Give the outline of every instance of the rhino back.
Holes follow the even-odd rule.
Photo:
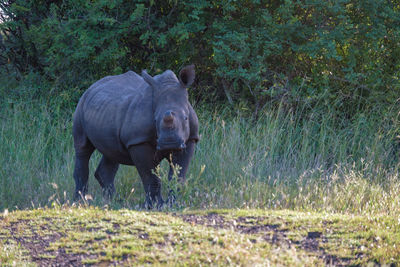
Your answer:
[[[121,163],[128,164],[129,156],[127,149],[130,145],[151,141],[153,137],[151,90],[141,77],[130,70],[129,72],[115,76],[109,76],[102,79],[93,84],[83,95],[78,105],[74,118],[74,124],[77,119],[84,130],[85,134],[92,143],[102,154]]]

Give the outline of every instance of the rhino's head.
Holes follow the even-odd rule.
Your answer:
[[[186,88],[190,86],[193,82],[195,77],[194,64],[183,68],[179,73],[179,77],[178,79],[172,71],[167,71],[157,77],[152,77],[145,71],[142,72],[142,76],[147,83],[149,84],[153,91],[153,106],[154,118],[156,126],[157,136],[157,150],[161,151],[170,150],[181,150],[185,148],[185,144],[189,137],[190,133],[190,120],[188,96]]]

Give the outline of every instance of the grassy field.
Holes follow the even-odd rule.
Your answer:
[[[127,266],[148,264],[168,266],[195,266],[204,265],[227,266],[299,266],[393,264],[400,264],[400,234],[399,219],[391,216],[379,216],[373,217],[324,213],[300,212],[284,210],[278,211],[254,210],[220,210],[173,212],[144,212],[128,210],[104,210],[97,208],[63,206],[50,209],[39,209],[11,212],[0,217],[0,262],[7,266],[48,266],[56,264],[79,266],[85,264],[94,264],[99,267],[112,265]]]
[[[384,117],[379,112],[359,113],[348,119],[329,108],[288,110],[282,107],[266,107],[257,121],[253,121],[245,108],[213,110],[197,107],[200,122],[201,138],[189,171],[187,182],[179,192],[176,207],[156,212],[141,211],[144,195],[139,176],[133,167],[121,166],[116,178],[116,197],[110,202],[103,200],[100,187],[92,175],[101,157],[97,152],[91,159],[89,185],[90,201],[78,207],[71,202],[74,185],[72,175],[74,153],[71,132],[73,107],[67,107],[56,101],[33,100],[17,101],[5,98],[0,107],[0,214],[0,262],[4,265],[46,266],[54,264],[71,265],[93,264],[100,265],[126,265],[151,263],[157,265],[276,265],[297,266],[392,264],[400,264],[400,216],[399,145],[395,139],[400,131],[399,107],[388,107]],[[164,161],[160,167],[165,197],[168,164]]]
[[[187,182],[179,194],[178,208],[206,209],[213,208],[252,208],[289,209],[364,214],[400,215],[399,151],[395,138],[400,133],[398,107],[389,108],[385,118],[373,113],[355,115],[350,119],[342,117],[330,109],[317,109],[305,112],[300,109],[292,111],[267,107],[256,123],[239,107],[235,112],[227,110],[207,110],[197,106],[200,122],[201,138],[189,171]],[[26,101],[12,102],[6,99],[1,106],[0,118],[0,210],[9,210],[41,207],[70,202],[74,186],[72,175],[74,154],[71,132],[73,108],[61,108],[60,104],[41,101]],[[113,208],[139,208],[145,199],[139,176],[133,167],[121,166],[116,178],[117,197],[107,205]],[[92,204],[100,206],[104,205],[100,187],[94,178],[93,173],[99,161],[99,154],[95,152],[90,165],[89,192],[93,199]],[[162,179],[166,180],[167,163],[161,165]]]

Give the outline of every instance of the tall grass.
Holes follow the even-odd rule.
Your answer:
[[[355,114],[349,119],[328,108],[303,112],[301,108],[292,112],[279,107],[264,110],[256,122],[238,112],[233,116],[229,110],[215,110],[197,109],[200,120],[201,138],[189,171],[187,183],[179,193],[178,200],[180,207],[197,208],[285,208],[307,210],[324,210],[338,212],[400,214],[400,200],[399,159],[394,137],[400,132],[398,110],[389,111],[385,117],[370,113]],[[31,101],[27,103],[4,104],[0,111],[0,210],[42,206],[57,202],[64,203],[70,201],[74,189],[73,172],[73,145],[71,133],[72,109],[61,110],[59,105]],[[116,178],[117,195],[111,204],[114,207],[138,208],[144,201],[144,194],[139,177],[134,167],[121,166]],[[100,187],[92,175],[101,156],[95,152],[90,164],[89,190],[95,205],[103,205]],[[161,167],[165,175],[168,165],[164,162]]]

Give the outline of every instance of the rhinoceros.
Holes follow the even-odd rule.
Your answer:
[[[132,71],[119,75],[105,77],[96,82],[87,89],[80,99],[73,117],[73,134],[75,153],[74,181],[76,185],[74,199],[84,196],[88,190],[89,159],[96,148],[101,153],[102,157],[95,173],[95,177],[101,186],[105,195],[109,198],[115,193],[114,179],[120,164],[136,166],[146,193],[146,206],[151,208],[155,202],[159,206],[163,205],[163,200],[161,194],[161,180],[153,173],[155,168],[165,157],[171,162],[171,166],[180,165],[178,176],[180,180],[184,179],[196,145],[199,139],[198,128],[198,118],[188,99],[187,89],[193,82],[195,78],[194,64],[183,68],[177,77],[171,70],[167,70],[161,74],[152,77],[144,69],[141,76]],[[173,178],[173,169],[169,170],[169,179]]]

